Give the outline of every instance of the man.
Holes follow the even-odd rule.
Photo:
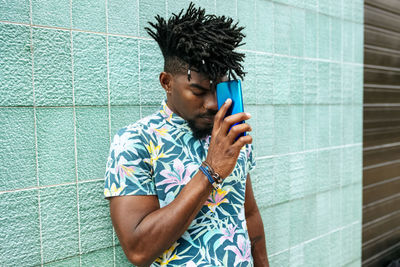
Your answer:
[[[216,99],[216,84],[227,80],[227,75],[244,77],[242,64],[244,55],[233,50],[241,44],[244,35],[240,32],[244,29],[236,25],[230,18],[205,15],[205,11],[190,4],[187,11],[174,15],[167,21],[157,15],[157,24],[150,23],[154,30],[146,28],[150,35],[157,41],[164,56],[164,70],[159,77],[161,85],[166,91],[167,100],[156,113],[120,130],[114,138],[108,159],[105,184],[105,196],[109,199],[112,221],[122,247],[128,259],[134,264],[140,266],[232,266],[268,266],[263,224],[254,198],[249,173],[254,167],[255,161],[251,147],[252,137],[248,135],[237,138],[242,132],[251,132],[251,127],[246,123],[234,125],[239,122],[250,119],[250,114],[240,113],[223,118],[231,104],[230,99],[218,110]]]

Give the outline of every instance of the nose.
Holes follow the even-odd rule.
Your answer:
[[[216,111],[214,112],[218,111],[218,106],[217,102],[216,91],[214,90],[208,93],[204,101],[204,108],[207,110]]]

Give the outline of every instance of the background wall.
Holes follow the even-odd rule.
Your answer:
[[[102,196],[105,165],[110,140],[117,129],[153,112],[164,96],[156,78],[162,67],[162,59],[157,46],[144,32],[143,27],[157,13],[165,15],[188,6],[188,1],[112,0],[93,1],[63,0],[2,1],[0,8],[0,109],[1,115],[0,178],[1,210],[0,258],[2,266],[46,265],[51,266],[125,266],[127,262],[112,230],[107,203]],[[277,1],[255,0],[208,0],[198,2],[210,12],[232,16],[247,26],[247,43],[242,49],[247,54],[245,66],[248,74],[244,83],[246,110],[251,113],[258,167],[252,175],[254,189],[264,222],[271,266],[359,266],[361,261],[362,86],[363,60],[363,0],[283,0]]]

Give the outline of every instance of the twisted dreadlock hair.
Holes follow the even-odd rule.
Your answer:
[[[233,23],[233,19],[224,16],[208,15],[205,14],[205,9],[199,8],[195,8],[192,1],[184,14],[184,8],[177,14],[173,14],[167,21],[159,15],[155,17],[156,23],[148,22],[154,30],[148,27],[144,27],[148,33],[158,44],[162,52],[164,59],[164,70],[173,74],[182,73],[191,69],[202,73],[208,76],[211,81],[215,81],[219,78],[227,74],[236,79],[236,75],[242,79],[245,75],[242,64],[245,54],[234,51],[239,46],[243,45],[242,40],[245,36],[242,31],[245,27],[238,27],[238,23]],[[188,72],[188,78],[190,81],[190,72]]]

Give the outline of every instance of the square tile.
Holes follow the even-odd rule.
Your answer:
[[[353,105],[353,143],[362,143],[363,139],[363,109],[362,105]]]
[[[141,118],[143,118],[153,114],[159,110],[160,109],[160,105],[156,106],[146,106],[140,107],[141,113],[140,111],[141,115]]]
[[[274,193],[274,174],[273,176],[274,158],[266,158],[257,160],[257,164],[256,167],[251,175],[252,185],[254,192],[255,198],[257,202],[259,209],[263,209],[268,207],[272,205],[273,201]]]
[[[11,1],[3,2],[1,6],[0,7],[0,20],[5,21],[17,22],[24,23],[30,23],[30,2],[29,0],[26,0],[22,1]]]
[[[148,27],[152,28],[148,22],[156,22],[155,18],[153,18],[157,15],[161,15],[159,16],[164,17],[166,16],[166,1],[161,1],[143,0],[139,0],[139,35],[143,37],[149,37],[147,31],[143,28]]]
[[[90,31],[99,32],[106,32],[106,2],[102,0],[91,1],[79,0],[73,0],[72,3],[72,28]]]
[[[107,61],[106,40],[105,36],[79,32],[73,32],[73,46],[74,68],[74,87],[75,105],[107,105],[108,101],[107,82]]]
[[[353,84],[352,88],[353,90],[352,103],[357,104],[363,104],[363,92],[364,94],[363,86],[363,82],[364,70],[363,65],[356,65],[352,67],[353,73],[352,71],[353,76],[352,81],[353,79]]]
[[[237,0],[237,9],[238,21],[240,21],[240,26],[244,26],[246,28],[242,31],[246,36],[243,41],[244,41],[245,45],[240,48],[251,50],[256,50],[256,45],[258,41],[258,34],[256,26],[256,11],[255,0]],[[228,15],[230,14],[225,14]]]
[[[351,147],[346,147],[342,148],[342,165],[341,182],[341,186],[347,186],[353,182],[353,168],[352,164],[353,160],[353,155]]]
[[[289,134],[289,140],[288,138],[289,146],[289,152],[298,152],[302,150],[303,150],[304,144],[304,135],[303,131],[304,125],[303,106],[301,105],[293,105],[295,106],[290,106],[290,111]]]
[[[274,77],[273,60],[274,60],[272,55],[258,54],[256,56],[255,73],[256,71],[256,83],[255,88],[256,86],[257,96],[256,101],[257,105],[266,104],[273,104],[273,81]]]
[[[317,57],[317,36],[318,22],[317,13],[314,12],[306,9],[305,14],[305,27],[304,56],[309,58],[313,58]]]
[[[352,66],[348,64],[343,64],[342,67],[342,103],[345,104],[352,104],[353,102],[354,90],[353,85],[354,87],[353,76],[353,70],[354,70],[353,66]]]
[[[363,25],[364,21],[364,0],[355,0],[351,1],[353,4],[353,9],[352,7],[353,15],[353,20],[358,23],[362,25]]]
[[[139,11],[138,4],[139,1],[135,0],[109,0],[107,5],[108,11],[108,33],[119,34],[133,36],[138,36]]]
[[[341,188],[339,187],[332,190],[330,191],[331,207],[331,221],[330,223],[331,231],[334,231],[338,229],[342,226],[341,223],[342,214],[341,205]]]
[[[273,104],[289,104],[290,92],[290,71],[291,59],[286,57],[274,56],[274,62],[273,66],[274,66],[273,95]]]
[[[287,6],[274,3],[274,52],[278,54],[285,55],[290,55],[290,36],[291,30],[290,19],[287,18],[291,16],[291,9]]]
[[[316,205],[317,223],[316,228],[315,230],[318,236],[319,235],[323,235],[329,232],[330,228],[331,219],[331,215],[330,211],[331,209],[330,192],[324,192],[316,195],[317,207]]]
[[[324,235],[316,240],[318,248],[318,261],[321,266],[330,266],[329,255],[330,257],[330,239],[329,235]]]
[[[302,57],[304,52],[304,48],[305,28],[305,11],[302,9],[293,8],[291,9],[290,24],[290,55],[295,56]]]
[[[274,14],[273,3],[269,1],[260,0],[256,0],[256,22],[255,31],[257,36],[255,49],[258,51],[269,52],[273,53],[274,31]]]
[[[305,169],[304,190],[304,194],[305,196],[309,196],[314,194],[319,190],[318,185],[319,179],[317,175],[318,167],[318,152],[307,152],[304,159],[305,161],[304,169]]]
[[[111,137],[115,135],[119,129],[134,123],[140,119],[140,107],[138,106],[128,106],[120,107],[116,106],[112,106],[110,107],[111,117]]]
[[[45,185],[60,184],[75,181],[75,162],[74,133],[73,110],[72,108],[38,108],[36,114],[37,118],[37,139],[38,161],[38,165],[39,185]]]
[[[35,91],[36,105],[41,106],[59,106],[72,105],[72,70],[70,33],[66,31],[49,29],[33,28],[34,63]]]
[[[70,0],[62,0],[58,1],[46,0],[32,0],[32,23],[36,25],[43,25],[59,27],[70,28],[71,25],[70,20]]]
[[[334,18],[330,18],[331,39],[330,40],[330,59],[336,61],[341,61],[342,57],[342,20]]]
[[[352,105],[344,105],[343,107],[342,105],[343,121],[343,144],[352,144],[354,141],[354,124],[353,117],[354,119],[353,113],[353,109]]]
[[[329,77],[330,79],[329,67],[329,63],[327,62],[318,62],[318,93],[317,91],[318,99],[318,103],[321,104],[328,104],[331,102],[330,99],[330,84]]]
[[[114,250],[113,246],[108,248],[102,249],[91,252],[87,254],[82,254],[81,257],[81,266],[84,267],[102,266],[107,267],[113,267],[114,265]]]
[[[32,187],[37,185],[36,170],[35,136],[34,125],[34,114],[32,108],[1,108],[1,124],[0,139],[3,145],[0,148],[0,162],[2,163],[0,166],[0,191],[20,189],[25,188]]]
[[[159,74],[163,71],[164,67],[163,65],[164,61],[163,57],[158,46],[156,42],[144,40],[139,40],[140,48],[140,104],[143,105],[160,104],[163,99],[166,99],[166,95],[165,91],[160,84],[159,79]]]
[[[304,148],[305,150],[316,149],[318,146],[318,106],[314,105],[305,105],[304,108]]]
[[[342,1],[342,18],[345,20],[353,20],[353,1],[355,0],[349,0],[347,1]]]
[[[40,190],[41,219],[42,233],[43,258],[45,262],[63,259],[72,256],[79,254],[79,246],[77,208],[77,204],[76,185],[69,185],[67,186],[61,186],[45,188]]]
[[[113,233],[111,219],[109,213],[109,202],[103,198],[104,185],[104,181],[100,181],[83,183],[79,183],[79,203],[81,246],[82,252],[86,253],[105,248],[113,246]]]
[[[0,249],[2,256],[2,266],[17,266],[40,265],[41,263],[39,218],[38,207],[38,194],[37,190],[25,190],[27,191],[8,192],[1,195],[2,199],[0,203],[1,216],[0,225],[2,232],[0,236]]]
[[[291,58],[290,61],[290,93],[289,100],[290,104],[303,104],[304,102],[304,74],[305,76],[304,69],[304,61],[301,59],[295,58]]]
[[[318,14],[318,57],[321,58],[325,59],[329,59],[330,53],[330,32],[329,17],[325,15],[321,14]]]
[[[303,153],[299,154],[293,154],[289,156],[290,164],[290,170],[289,174],[290,180],[290,188],[289,193],[291,201],[292,200],[298,199],[304,197],[305,194],[306,176],[305,155],[306,154]]]
[[[329,98],[330,98],[329,102],[335,104],[341,104],[342,102],[342,75],[341,64],[337,63],[329,63]]]
[[[330,107],[327,105],[319,105],[318,108],[318,148],[324,148],[329,147],[330,143],[329,144],[330,137],[329,139],[330,111]]]
[[[290,248],[289,255],[290,259],[289,260],[289,265],[293,267],[299,267],[304,266],[305,262],[304,261],[304,252],[303,245],[298,245],[300,246],[292,247]]]
[[[337,18],[341,18],[342,16],[342,1],[332,0],[329,1],[330,7],[330,15]]]
[[[138,40],[129,38],[118,37],[110,36],[108,40],[109,42],[109,71],[110,93],[110,99],[111,105],[140,105],[139,75]]]
[[[274,109],[272,105],[267,106],[263,106],[259,105],[260,106],[256,106],[256,124],[255,122],[256,128],[256,140],[254,140],[256,145],[257,157],[261,157],[265,156],[272,155],[274,151]],[[249,122],[252,125],[254,125],[254,120]]]
[[[272,220],[273,222],[273,232],[267,233],[271,238],[271,247],[268,251],[269,254],[274,254],[283,250],[289,248],[290,230],[290,208],[289,203],[284,203],[273,207],[273,213],[274,215]]]
[[[304,201],[301,199],[296,199],[298,200],[294,200],[289,203],[290,207],[290,247],[298,246],[301,247],[301,245],[300,245],[304,240],[303,234],[304,228],[304,216],[307,212],[304,208]],[[292,249],[291,252],[292,254]]]
[[[290,156],[276,156],[278,157],[274,157],[274,204],[286,202],[290,199],[290,175],[288,175],[288,173],[290,174]]]
[[[331,263],[335,266],[339,266],[341,265],[342,257],[342,250],[345,248],[342,248],[342,243],[341,245],[342,239],[341,232],[342,231],[338,230],[329,235],[330,241],[330,253],[331,251],[329,258]]]
[[[83,180],[98,179],[103,177],[105,169],[109,147],[109,134],[108,107],[88,107],[86,108],[76,108],[76,125],[77,159],[78,179]]]
[[[291,121],[290,114],[290,107],[286,105],[275,105],[274,108],[274,154],[281,154],[288,153],[291,149],[289,146],[290,140],[290,119]]]
[[[0,50],[1,55],[0,64],[1,74],[0,85],[0,92],[1,96],[0,101],[1,106],[33,106],[32,66],[32,61],[30,47],[30,31],[29,27],[17,25],[0,23],[0,28],[1,35]],[[0,14],[5,13],[0,11]]]
[[[328,15],[330,14],[330,1],[328,0],[322,0],[318,1],[318,12],[321,13]]]
[[[330,111],[329,116],[330,114],[329,125],[329,144],[332,146],[339,146],[343,144],[343,136],[344,132],[343,125],[343,120],[342,107],[339,105],[331,105],[330,107]]]
[[[251,52],[246,52],[246,56],[243,64],[244,70],[246,73],[246,75],[243,80],[242,85],[243,96],[243,100],[247,105],[252,104],[257,104],[258,92],[256,77],[257,77],[256,70],[256,54]]]
[[[319,246],[318,240],[313,240],[309,242],[304,244],[304,261],[306,266],[319,266],[320,261],[319,260],[319,250],[321,249]]]
[[[342,23],[342,50],[343,48],[342,56],[342,60],[345,62],[353,62],[354,60],[354,53],[353,51],[354,47],[353,40],[354,36],[353,29],[353,23],[348,21],[343,20]]]
[[[317,165],[318,169],[316,174],[317,176],[317,183],[318,189],[317,187],[318,192],[324,192],[330,190],[332,186],[331,187],[330,170],[330,151],[328,150],[321,150],[317,152]]]
[[[316,197],[314,194],[303,199],[304,203],[304,209],[307,210],[307,214],[304,214],[304,228],[303,232],[304,240],[305,241],[315,238],[317,235],[317,202]],[[309,263],[309,261],[306,256],[306,262]]]
[[[318,62],[309,60],[304,60],[304,89],[303,94],[304,100],[304,104],[317,104],[318,83],[318,75],[316,75],[318,72]]]

